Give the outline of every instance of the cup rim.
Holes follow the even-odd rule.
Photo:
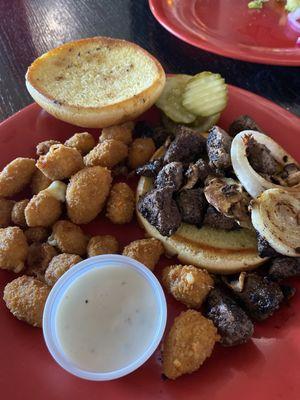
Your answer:
[[[91,257],[78,263],[62,275],[62,276],[55,284],[51,290],[46,302],[43,314],[43,334],[46,345],[50,353],[56,362],[64,369],[70,373],[80,378],[97,381],[103,381],[116,379],[131,373],[145,363],[155,351],[159,344],[165,331],[167,316],[167,306],[165,296],[161,285],[155,275],[143,264],[129,257],[121,255],[109,254]],[[105,372],[95,372],[82,369],[71,362],[64,353],[57,336],[55,326],[56,313],[63,295],[76,279],[94,268],[100,268],[114,263],[126,265],[137,272],[146,279],[151,286],[158,303],[158,321],[155,333],[151,342],[140,356],[128,365],[113,371]]]

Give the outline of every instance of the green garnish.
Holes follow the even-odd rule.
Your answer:
[[[269,0],[253,0],[255,1],[250,1],[248,4],[248,8],[251,9],[260,9],[262,8],[264,3],[268,1]]]

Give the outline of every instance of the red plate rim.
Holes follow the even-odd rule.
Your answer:
[[[296,115],[288,111],[284,108],[278,105],[272,101],[264,97],[247,90],[238,87],[233,85],[227,84],[230,92],[234,93],[238,93],[243,96],[254,100],[256,99],[264,102],[264,106],[269,110],[275,112],[280,112],[285,118],[289,118],[290,122],[294,124],[299,126],[300,122],[300,118]],[[15,113],[4,120],[0,124],[0,128],[2,128],[13,119],[18,116],[18,114],[23,112],[26,110],[30,111],[30,110],[40,106],[37,105],[37,103],[33,102]],[[170,76],[174,74],[166,74]]]
[[[179,26],[176,26],[167,16],[164,12],[162,6],[162,0],[148,0],[150,9],[157,21],[168,31],[178,38],[189,44],[206,51],[214,53],[218,55],[244,61],[266,64],[286,66],[300,66],[300,54],[298,58],[291,58],[284,53],[280,53],[272,55],[260,53],[251,52],[241,49],[231,49],[225,46],[223,47],[216,46],[209,42],[199,39],[195,39]]]

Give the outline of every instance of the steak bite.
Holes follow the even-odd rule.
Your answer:
[[[220,213],[212,206],[208,206],[206,213],[204,217],[203,224],[211,227],[217,229],[231,230],[239,228],[239,226],[235,220],[231,218],[229,218],[224,215]]]
[[[158,173],[161,169],[163,165],[163,163],[162,159],[156,159],[158,160],[154,160],[150,161],[144,165],[136,169],[136,173],[138,176],[142,176],[146,177],[155,178]]]
[[[274,282],[270,282],[262,277],[255,273],[248,273],[245,279],[243,289],[241,292],[235,291],[235,294],[239,299],[250,316],[252,318],[255,320],[260,321],[264,320],[271,316],[278,308],[284,297],[282,292],[278,284]]]
[[[151,126],[145,121],[138,121],[135,126],[134,129],[134,136],[137,137],[141,137],[152,138],[155,144],[156,148],[158,148],[162,146],[166,140],[171,134],[172,137],[172,133],[169,130],[162,126],[159,126],[154,128]]]
[[[269,244],[266,239],[257,232],[256,233],[257,237],[257,241],[258,253],[261,258],[268,257],[274,257],[278,255],[278,254]]]
[[[296,291],[297,290],[293,287],[289,285],[280,285],[280,288],[283,294],[284,298],[285,301],[287,302],[295,295]]]
[[[239,182],[230,178],[208,178],[206,181],[206,185],[204,189],[204,193],[207,201],[221,213],[230,218],[232,218],[239,222],[242,227],[250,227],[251,223],[248,208],[250,201],[250,197]]]
[[[203,193],[203,189],[199,188],[194,189],[188,189],[180,191],[176,197],[176,201],[179,208],[182,219],[183,222],[196,225],[200,227],[203,221],[207,206],[207,202]]]
[[[246,153],[249,162],[252,167],[256,172],[267,175],[272,175],[277,173],[280,169],[280,165],[274,158],[271,154],[270,150],[264,145],[259,143],[254,139],[252,135],[248,135],[247,138],[247,148]]]
[[[165,187],[151,190],[139,199],[138,204],[138,210],[145,219],[160,232],[161,235],[166,236],[171,236],[179,227],[181,223],[181,216],[175,201],[172,197],[173,193],[173,189],[170,187]]]
[[[284,257],[280,257],[276,258],[271,261],[271,265],[268,274],[268,278],[269,278],[274,281],[279,281],[292,277],[296,277],[300,276],[300,258]]]
[[[294,163],[289,163],[284,166],[282,171],[277,175],[272,177],[275,182],[281,185],[286,186],[294,186],[300,183],[300,170],[298,166]]]
[[[230,151],[231,147],[232,139],[224,130],[217,126],[214,126],[209,132],[207,139],[207,151],[210,163],[212,167],[223,170],[229,169],[231,166],[231,160]]]
[[[174,191],[175,191],[179,190],[182,185],[183,181],[183,166],[181,162],[171,162],[163,167],[158,174],[154,184],[155,189],[156,188],[163,188],[167,186],[171,187]]]
[[[231,123],[231,124],[228,131],[229,135],[233,137],[235,136],[242,131],[247,130],[252,130],[256,131],[263,132],[261,128],[257,124],[250,116],[246,115],[241,115]]]
[[[182,128],[178,134],[170,145],[166,152],[164,156],[164,163],[167,164],[171,162],[176,161],[185,163],[189,163],[194,162],[205,152],[206,140],[205,138],[199,135],[195,134],[193,130],[185,127],[180,127]]]
[[[224,346],[234,346],[248,341],[253,334],[254,327],[252,322],[242,308],[230,297],[218,288],[214,288],[209,294],[206,300],[205,309],[205,314],[207,318],[211,319],[218,330],[218,332],[221,336],[221,344]]]

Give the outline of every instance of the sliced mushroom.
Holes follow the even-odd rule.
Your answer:
[[[221,213],[228,217],[236,220],[240,226],[251,229],[252,228],[248,209],[250,198],[246,192],[243,189],[242,185],[233,179],[229,178],[208,178],[206,188],[205,186],[204,193],[207,201]]]

